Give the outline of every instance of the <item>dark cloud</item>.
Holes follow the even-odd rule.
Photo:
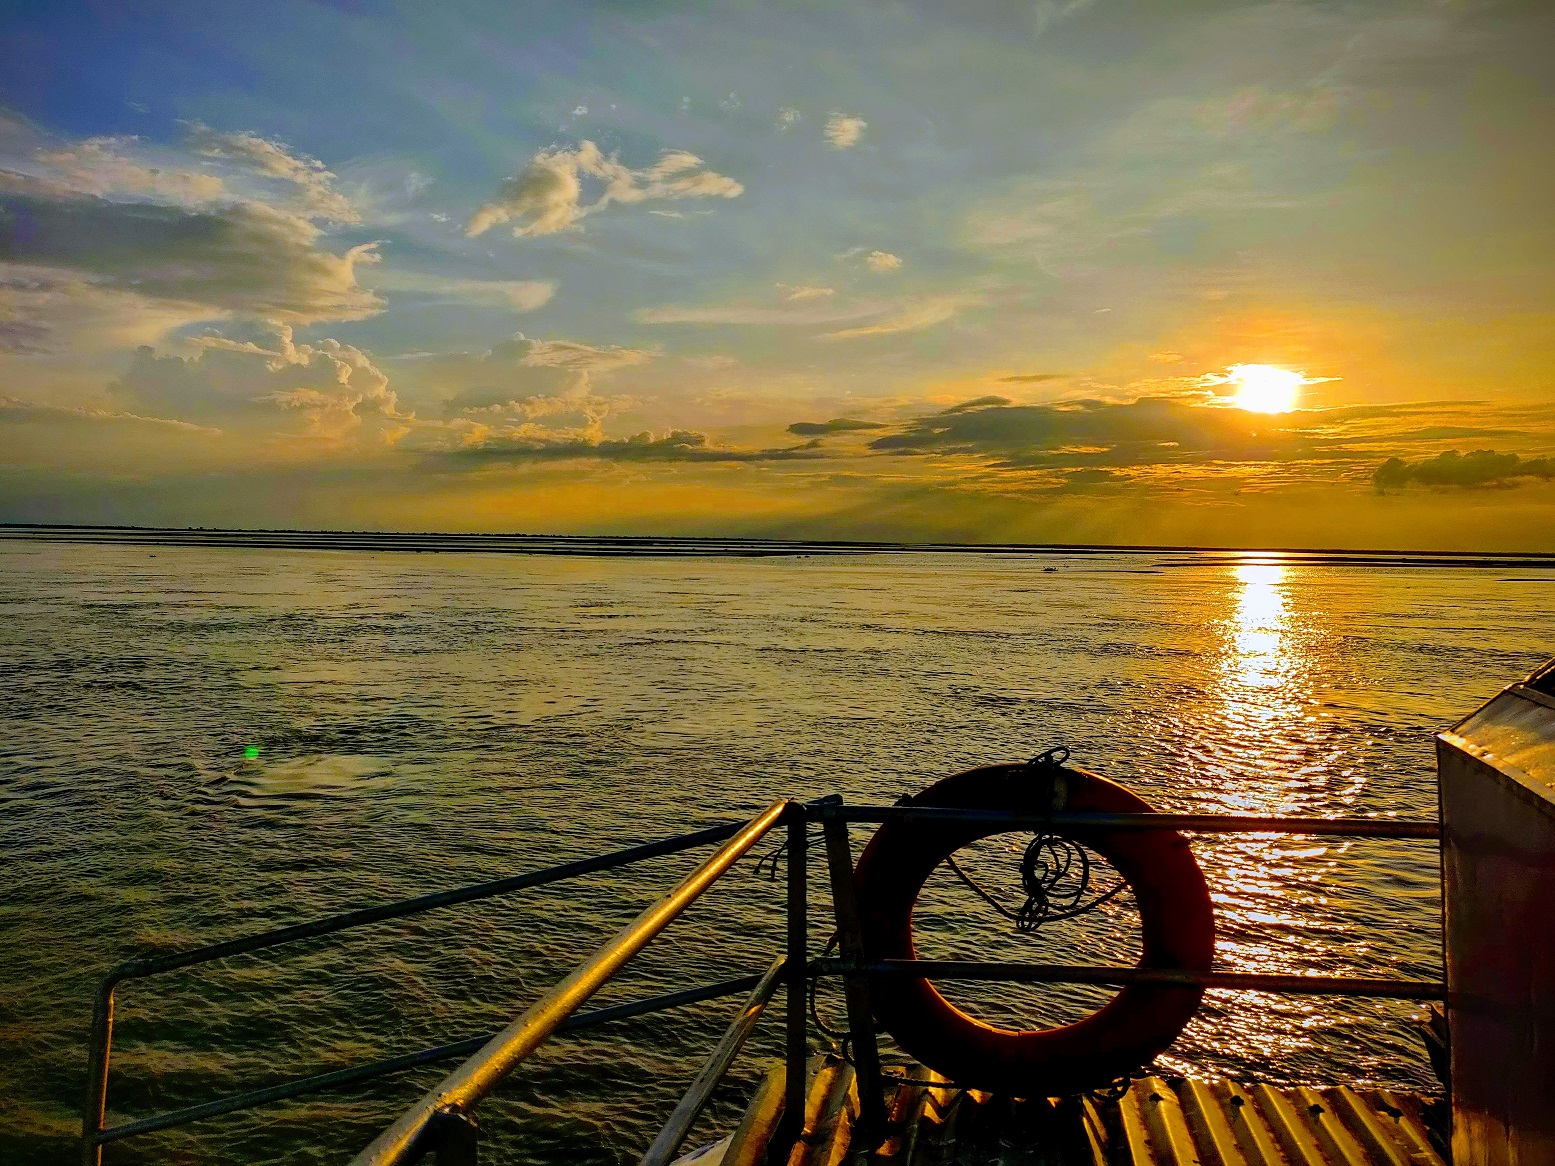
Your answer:
[[[1127,404],[1090,400],[1048,405],[1013,406],[1001,398],[986,398],[914,420],[903,432],[879,437],[869,444],[876,450],[903,453],[982,453],[1003,455],[999,465],[1011,468],[1097,464],[1128,465],[1183,461],[1269,459],[1337,453],[1335,442],[1304,432],[1311,418],[1282,418],[1167,398],[1144,398]]]
[[[742,450],[711,445],[703,433],[676,430],[659,439],[646,432],[624,439],[589,440],[582,438],[550,439],[539,437],[493,439],[479,445],[434,455],[445,462],[456,464],[551,461],[578,459],[592,459],[627,462],[764,462],[813,459],[824,456],[813,442],[782,449]]]
[[[1037,383],[1061,379],[1065,378],[1069,374],[1055,373],[1035,373],[1006,376],[998,379],[1002,383]]]
[[[1002,406],[1011,404],[1010,399],[999,396],[989,395],[970,400],[951,407],[943,411],[944,414],[954,414],[990,406]]]
[[[797,422],[788,426],[787,431],[793,435],[812,437],[839,433],[882,429],[889,427],[881,423],[841,418],[836,418],[823,423]]]
[[[1372,479],[1378,489],[1399,488],[1412,484],[1440,487],[1480,487],[1505,485],[1524,478],[1555,479],[1555,458],[1547,457],[1524,459],[1514,453],[1501,453],[1491,450],[1477,450],[1465,455],[1453,450],[1412,464],[1394,456],[1373,471]]]

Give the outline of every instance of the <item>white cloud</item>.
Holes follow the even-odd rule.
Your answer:
[[[826,338],[836,340],[918,331],[951,320],[960,309],[979,301],[964,297],[944,296],[940,297],[927,297],[904,304],[889,316],[872,324],[826,333]]]
[[[899,256],[885,251],[875,250],[864,255],[863,260],[866,266],[876,273],[885,273],[899,269],[903,262]]]
[[[403,435],[414,419],[402,413],[386,376],[362,349],[331,339],[297,344],[290,327],[280,326],[272,333],[269,346],[212,334],[193,341],[198,351],[192,358],[158,354],[149,345],[138,349],[124,375],[109,388],[114,396],[175,417],[220,422],[225,429],[253,429],[280,437],[308,437],[337,443],[346,439],[392,441]]]
[[[516,238],[549,235],[576,228],[583,218],[613,203],[631,204],[652,200],[723,197],[732,198],[743,193],[743,186],[732,178],[704,169],[700,158],[682,150],[665,151],[654,165],[637,171],[623,165],[615,155],[605,156],[594,142],[582,141],[577,148],[538,152],[521,175],[507,181],[496,199],[478,208],[467,223],[466,236],[477,237],[495,226],[519,220],[512,230]],[[584,178],[595,180],[602,185],[593,202],[585,202]]]
[[[828,298],[835,295],[835,289],[829,287],[813,286],[790,286],[779,284],[780,289],[787,288],[783,298],[791,302]]]
[[[826,138],[834,148],[841,149],[851,148],[860,141],[868,125],[865,120],[857,116],[839,113],[833,113],[830,117],[824,131]]]
[[[89,138],[76,143],[36,151],[35,160],[71,189],[100,196],[117,195],[161,197],[180,203],[199,203],[216,199],[228,194],[222,178],[218,175],[176,166],[152,165],[128,156],[139,140],[131,136]]]
[[[776,118],[776,127],[780,133],[787,130],[802,120],[803,116],[800,110],[792,107],[781,107],[778,112]]]
[[[1091,7],[1095,0],[1037,0],[1031,11],[1031,28],[1034,36],[1040,36],[1054,24],[1072,17]]]
[[[779,305],[760,304],[671,305],[637,310],[633,317],[640,322],[654,324],[809,325],[835,323],[872,317],[889,310],[889,306],[876,301],[867,301],[838,304],[823,296],[789,301]]]
[[[188,138],[190,146],[203,156],[229,161],[254,173],[289,184],[296,192],[297,209],[303,214],[340,223],[360,223],[360,216],[353,204],[334,188],[335,175],[318,160],[292,153],[285,144],[247,131],[229,132],[219,131],[198,121],[189,124]]]
[[[566,369],[581,374],[602,373],[621,368],[645,364],[659,355],[653,351],[615,346],[592,346],[581,342],[562,340],[532,340],[520,363],[532,367],[549,367]]]
[[[374,290],[393,293],[402,292],[475,305],[510,308],[517,311],[531,311],[543,306],[553,298],[557,285],[548,281],[514,281],[459,278],[396,270],[386,267],[374,272],[369,282]]]
[[[425,434],[415,439],[433,447],[450,435],[462,443],[494,437],[510,438],[541,433],[542,424],[547,435],[598,441],[603,435],[602,425],[609,416],[635,403],[629,396],[603,396],[594,392],[593,380],[625,368],[647,364],[660,355],[652,350],[592,345],[578,341],[532,339],[519,332],[479,357],[453,353],[435,358],[428,377],[444,389],[456,389],[442,404],[451,421],[437,423],[450,431],[443,434]]]

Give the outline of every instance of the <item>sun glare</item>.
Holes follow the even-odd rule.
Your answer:
[[[1239,364],[1231,366],[1226,381],[1237,386],[1234,402],[1236,406],[1249,411],[1268,413],[1287,413],[1295,408],[1299,388],[1308,381],[1302,373],[1273,366],[1257,364]]]

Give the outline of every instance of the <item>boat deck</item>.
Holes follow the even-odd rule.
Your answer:
[[[881,1166],[1446,1166],[1429,1130],[1429,1100],[1413,1094],[1346,1087],[1315,1088],[1157,1077],[1134,1080],[1126,1093],[1115,1099],[1015,1100],[957,1087],[923,1067],[911,1066],[891,1086],[887,1138],[875,1153],[855,1155],[850,1140],[859,1109],[854,1068],[833,1056],[814,1060],[803,1136],[790,1152],[785,1166],[838,1166],[857,1157]],[[681,1160],[687,1166],[779,1166],[768,1158],[769,1142],[781,1117],[783,1069],[769,1070],[737,1129],[729,1137]]]

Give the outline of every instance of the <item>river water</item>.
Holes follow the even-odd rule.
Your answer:
[[[464,883],[486,880],[754,813],[782,794],[885,803],[961,769],[1068,745],[1076,762],[1125,782],[1165,810],[1434,817],[1433,734],[1555,650],[1547,572],[1498,569],[1380,569],[1205,558],[932,555],[680,560],[104,547],[8,542],[0,556],[0,1161],[53,1164],[73,1155],[92,984],[107,966],[137,951],[169,951]],[[126,1120],[233,1092],[495,1030],[697,861],[691,854],[130,984],[120,995],[109,1120]],[[1254,837],[1194,843],[1216,897],[1222,968],[1432,978],[1440,973],[1436,856],[1429,842]],[[559,1038],[482,1109],[485,1162],[628,1163],[644,1147],[734,1007],[726,1001]],[[1197,1074],[1436,1088],[1409,1024],[1412,1004],[1214,992],[1160,1067]],[[343,1162],[447,1066],[125,1141],[108,1148],[109,1163]],[[780,941],[782,892],[745,863],[597,1000],[603,1004],[761,969]],[[923,953],[1072,962],[1133,959],[1131,906],[1124,895],[1093,915],[1023,938],[958,884],[936,875],[921,907]],[[1101,990],[961,986],[955,998],[993,1020],[1046,1024],[1080,1014]],[[777,1008],[698,1132],[704,1141],[732,1121],[763,1060],[778,1051]],[[1018,840],[981,844],[965,864],[997,894],[1010,893]]]

